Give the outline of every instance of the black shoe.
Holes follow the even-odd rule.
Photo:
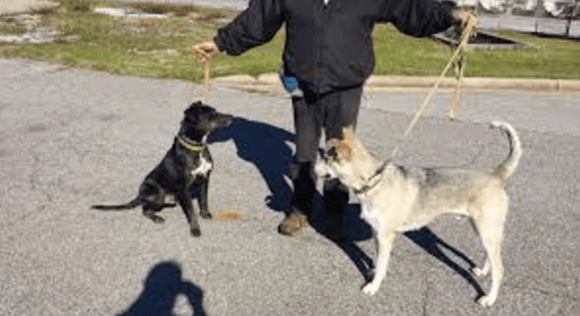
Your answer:
[[[349,198],[349,190],[337,179],[330,179],[324,183],[324,194],[323,198],[325,205],[325,230],[324,234],[330,239],[337,242],[343,241],[348,238],[348,236],[344,220],[345,209],[348,204]]]

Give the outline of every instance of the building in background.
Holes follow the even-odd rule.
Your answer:
[[[515,15],[524,15],[544,17],[549,17],[568,18],[571,13],[573,13],[573,8],[578,7],[580,3],[578,0],[458,0],[455,2],[459,5],[464,5],[476,8],[486,13],[509,13]],[[575,18],[578,18],[578,12],[576,12]]]
[[[521,32],[535,33],[576,38],[580,38],[580,0],[454,0],[459,5],[463,5],[472,7],[476,9],[480,16],[480,28],[491,30],[513,30]]]

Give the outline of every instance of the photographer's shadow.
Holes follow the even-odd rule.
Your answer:
[[[219,130],[208,138],[208,143],[221,142],[232,139],[235,144],[237,149],[237,155],[244,160],[253,164],[258,170],[265,181],[270,191],[271,195],[265,198],[266,205],[273,210],[278,211],[289,211],[290,205],[292,190],[284,178],[289,176],[289,167],[292,161],[292,150],[286,142],[294,142],[294,134],[280,128],[265,123],[249,120],[242,118],[236,118],[235,122],[229,126]]]
[[[179,295],[183,295],[187,298],[195,316],[207,316],[203,306],[203,291],[197,286],[190,282],[182,280],[182,271],[180,266],[176,262],[168,261],[157,264],[149,273],[144,283],[144,288],[141,294],[131,306],[119,316],[142,316],[146,315],[165,316],[171,316],[175,314],[172,312],[176,300]]]

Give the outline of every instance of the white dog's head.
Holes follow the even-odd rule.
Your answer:
[[[380,167],[381,162],[368,152],[361,142],[355,136],[352,128],[345,128],[343,131],[343,140],[331,140],[327,145],[327,149],[325,155],[316,161],[315,168],[315,172],[319,178],[325,179],[332,178],[337,178],[346,185],[356,190],[362,188],[368,184],[369,179],[376,175],[376,171]]]

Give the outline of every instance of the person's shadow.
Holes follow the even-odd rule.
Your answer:
[[[193,315],[198,316],[207,316],[203,306],[203,291],[197,286],[190,282],[182,280],[182,271],[180,266],[176,263],[172,261],[167,261],[158,264],[150,271],[144,283],[144,288],[141,294],[131,306],[119,316],[142,316],[146,315],[159,316],[171,316],[175,314],[171,313],[178,295],[184,295],[188,300],[193,310]]]
[[[271,194],[265,198],[266,205],[273,210],[278,211],[289,211],[291,202],[292,190],[284,178],[289,176],[289,167],[292,160],[292,150],[286,142],[294,142],[294,134],[282,129],[268,124],[241,118],[237,118],[235,122],[229,126],[219,130],[208,137],[208,143],[221,142],[232,139],[235,144],[237,149],[237,155],[244,160],[249,162],[256,166],[261,175],[264,179],[269,189]]]

